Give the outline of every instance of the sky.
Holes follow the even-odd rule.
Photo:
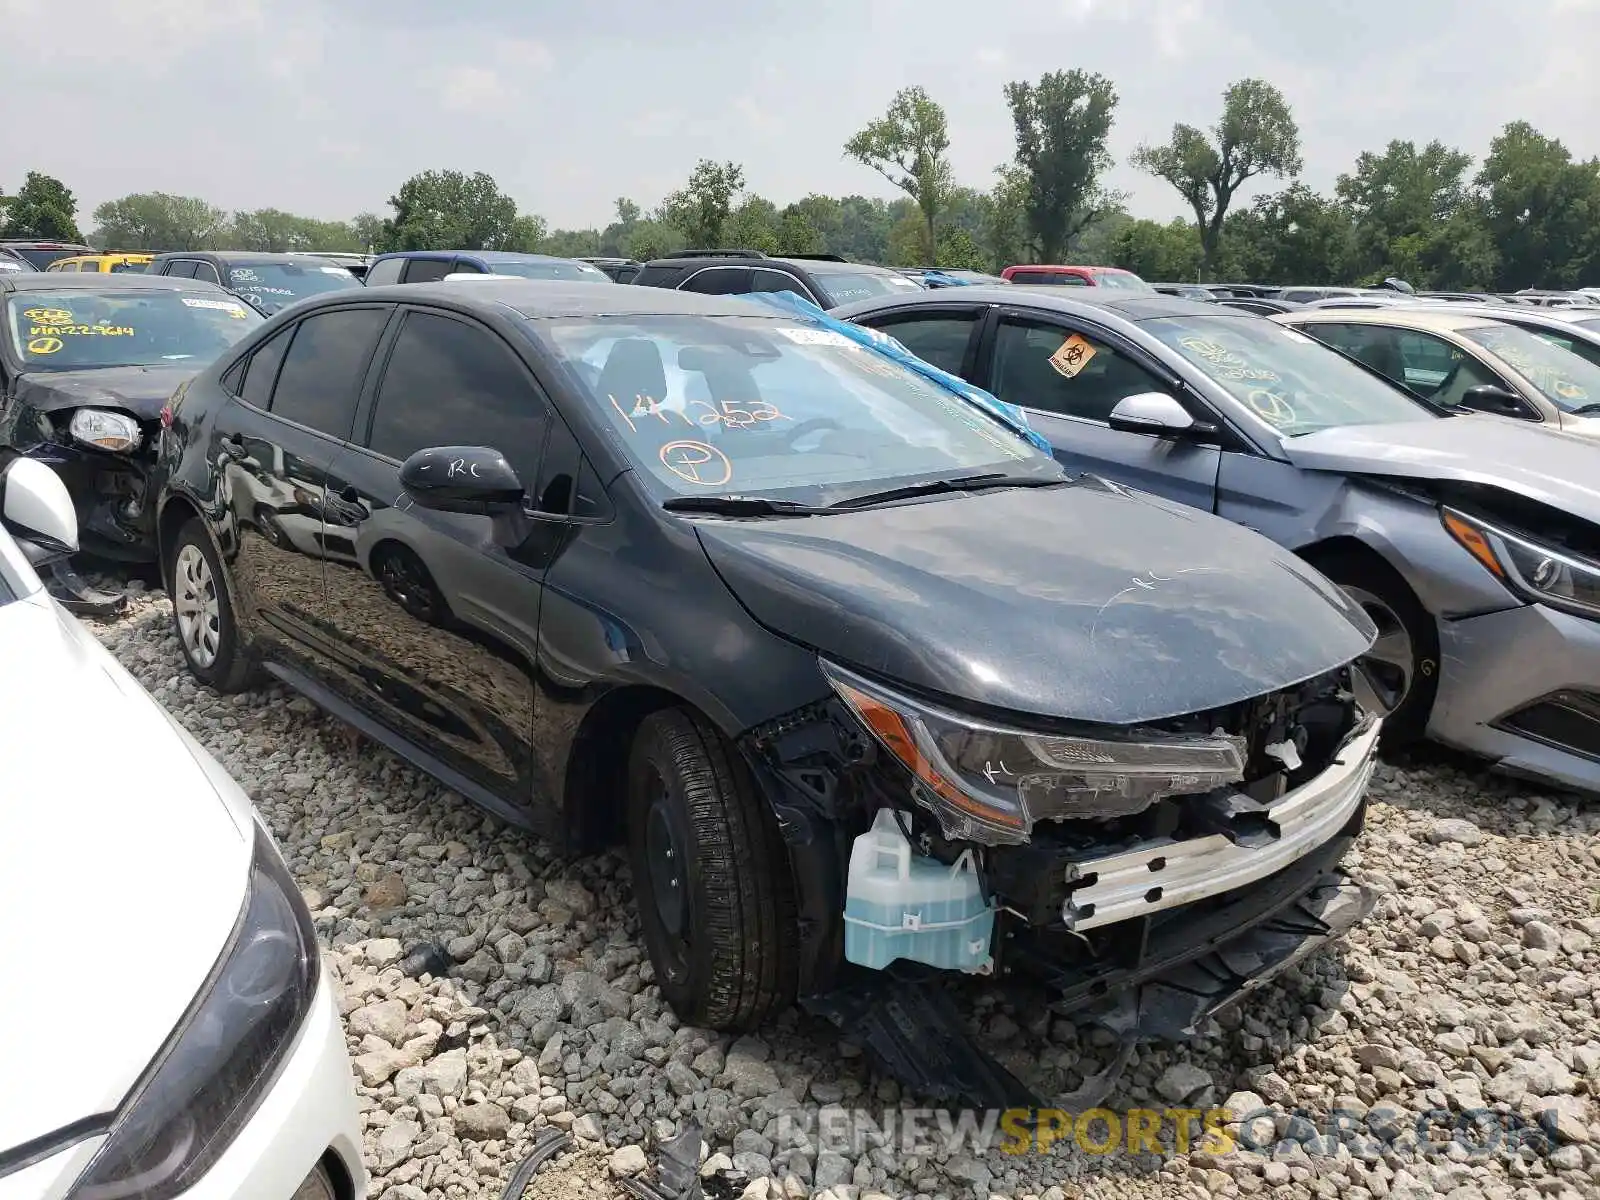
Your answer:
[[[198,195],[227,210],[273,207],[329,220],[378,211],[408,176],[426,169],[486,170],[525,210],[567,229],[607,224],[618,196],[652,209],[701,158],[741,162],[749,188],[781,205],[811,192],[896,196],[891,184],[842,155],[843,142],[886,108],[897,89],[919,83],[946,108],[957,181],[986,189],[1015,145],[1003,84],[1077,66],[1110,77],[1121,96],[1109,146],[1118,163],[1104,182],[1128,193],[1134,214],[1164,219],[1185,212],[1175,191],[1125,164],[1137,144],[1165,140],[1176,120],[1209,127],[1230,81],[1258,75],[1284,91],[1303,134],[1304,182],[1327,191],[1363,150],[1380,150],[1392,139],[1441,140],[1480,157],[1503,124],[1523,118],[1585,158],[1600,153],[1600,81],[1591,49],[1600,42],[1600,0],[987,0],[671,0],[448,0],[0,0],[0,71],[7,115],[0,123],[0,189],[13,192],[29,169],[57,176],[75,192],[86,231],[94,205],[136,191]]]

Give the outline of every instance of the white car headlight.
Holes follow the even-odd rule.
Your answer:
[[[67,1195],[67,1200],[174,1200],[201,1180],[250,1119],[274,1079],[312,1005],[320,976],[320,959],[311,915],[270,837],[258,825],[247,895],[231,938],[196,1000],[119,1110],[103,1145]]]
[[[1165,796],[1203,792],[1243,780],[1248,747],[1244,738],[1226,734],[1190,735],[1112,729],[1078,736],[1051,735],[993,725],[906,697],[825,661],[821,668],[835,691],[889,752],[909,769],[917,782],[913,797],[937,816],[946,837],[989,845],[1026,843],[1036,822],[1049,819],[1107,819],[1138,813]]]
[[[1547,604],[1589,618],[1600,619],[1600,565],[1562,549],[1548,547],[1453,509],[1443,508],[1440,513],[1447,532],[1493,574],[1525,599]]]
[[[83,408],[73,412],[69,427],[70,434],[81,443],[114,452],[127,453],[138,449],[144,439],[137,421],[129,415],[101,409]]]

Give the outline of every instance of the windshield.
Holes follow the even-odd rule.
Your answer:
[[[1415,421],[1438,413],[1298,330],[1250,316],[1206,316],[1158,318],[1142,325],[1283,436],[1294,437],[1330,428]]]
[[[269,312],[274,312],[301,298],[321,293],[362,286],[359,280],[344,267],[332,265],[305,265],[269,262],[237,265],[228,269],[227,286],[233,291],[250,296]]]
[[[823,272],[813,271],[836,306],[858,300],[903,293],[922,289],[918,283],[898,274],[890,273],[831,271]]]
[[[1571,352],[1519,327],[1497,323],[1460,329],[1461,336],[1493,353],[1516,370],[1550,402],[1568,412],[1600,402],[1600,368]]]
[[[126,260],[113,262],[110,267],[110,273],[147,273],[146,269],[150,260],[144,259],[140,260]]]
[[[3,330],[13,352],[29,370],[66,370],[120,366],[146,366],[179,361],[209,362],[262,322],[262,317],[240,301],[219,292],[204,294],[164,289],[115,290],[109,287],[104,290],[31,291],[11,296],[7,303]]]
[[[968,401],[840,333],[783,319],[741,317],[647,316],[603,319],[562,319],[533,325],[573,369],[635,463],[669,495],[802,492],[809,502],[830,502],[887,481],[969,475],[987,470],[1059,477],[1056,462]]]
[[[1584,318],[1574,319],[1571,323],[1580,327],[1591,329],[1600,330],[1600,317],[1582,317]]]
[[[558,260],[547,261],[497,262],[488,264],[493,273],[500,275],[512,275],[527,279],[568,280],[599,282],[611,282],[610,277],[597,268],[590,265]]]
[[[1098,286],[1114,289],[1150,294],[1156,294],[1154,288],[1140,277],[1129,272],[1096,270],[1092,273]]]

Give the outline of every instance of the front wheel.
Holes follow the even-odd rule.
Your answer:
[[[1438,688],[1439,652],[1437,625],[1401,576],[1385,563],[1367,561],[1364,556],[1341,553],[1328,555],[1313,562],[1369,615],[1379,631],[1372,647],[1356,664],[1355,689],[1362,706],[1385,718],[1383,739],[1385,746],[1398,747],[1420,740],[1424,736]]]
[[[230,693],[244,690],[250,682],[251,664],[242,646],[220,563],[213,546],[198,518],[192,518],[183,526],[173,543],[167,572],[170,579],[174,629],[188,669],[196,679],[219,692]]]
[[[797,928],[787,852],[762,799],[728,742],[698,716],[681,709],[665,709],[646,717],[635,736],[628,769],[628,835],[634,890],[647,946],[661,991],[682,1021],[731,1033],[750,1029],[792,1002],[795,993]]]

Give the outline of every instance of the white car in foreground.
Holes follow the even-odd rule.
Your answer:
[[[18,457],[0,469],[0,962],[0,1200],[363,1200],[366,1190],[352,1076],[331,984],[322,967],[311,917],[270,836],[233,780],[45,590],[33,568],[77,549],[76,520],[64,485],[45,465]]]

